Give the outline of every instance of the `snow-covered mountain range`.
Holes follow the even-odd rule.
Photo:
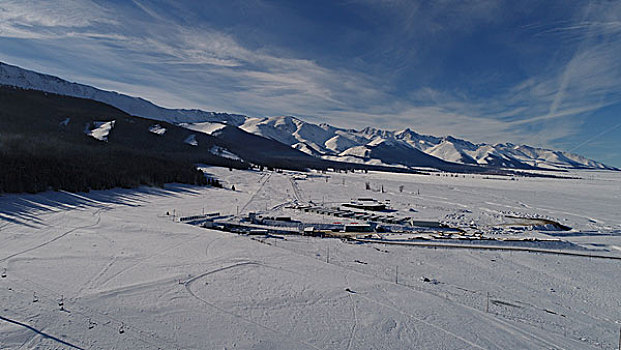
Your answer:
[[[0,84],[90,99],[108,104],[136,116],[173,123],[197,131],[213,132],[222,128],[219,124],[224,123],[251,133],[283,143],[308,154],[328,160],[407,167],[435,167],[452,163],[521,169],[541,168],[552,169],[617,169],[572,153],[512,144],[476,144],[452,137],[438,137],[419,134],[409,129],[390,131],[370,127],[360,130],[338,128],[327,124],[312,124],[291,116],[281,117],[253,118],[236,114],[209,112],[193,109],[169,109],[160,107],[146,100],[67,81],[56,77],[27,70],[0,62]]]
[[[376,156],[379,148],[390,149],[396,154],[404,156],[421,152],[448,162],[499,167],[523,169],[533,167],[553,169],[585,168],[594,169],[614,169],[604,164],[572,153],[532,147],[527,145],[499,144],[476,144],[452,137],[437,137],[419,134],[407,128],[399,131],[390,131],[368,127],[360,130],[338,128],[327,124],[312,124],[290,116],[285,117],[249,118],[240,126],[243,130],[282,142],[302,151],[327,159],[354,162],[379,163],[395,163]],[[406,157],[399,164],[409,165]]]

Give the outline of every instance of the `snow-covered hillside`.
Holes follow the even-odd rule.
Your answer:
[[[197,123],[183,123],[179,124],[179,126],[192,130],[196,131],[210,135],[219,130],[223,129],[226,125],[226,124],[214,122],[201,122]]]
[[[241,115],[194,110],[162,108],[146,100],[67,81],[56,77],[27,70],[0,62],[0,85],[7,85],[90,99],[109,104],[130,114],[146,118],[180,124],[184,127],[209,134],[223,127],[222,123],[240,127],[245,131],[280,142],[311,155],[337,161],[406,167],[413,166],[433,166],[443,161],[462,164],[522,169],[529,169],[535,167],[553,169],[615,169],[602,163],[571,153],[511,144],[477,144],[451,137],[437,137],[419,134],[407,128],[399,131],[391,131],[368,127],[362,130],[344,129],[325,124],[308,123],[294,117],[251,118]]]
[[[108,136],[115,124],[115,121],[105,122],[96,122],[98,121],[92,123],[92,129],[89,124],[85,130],[85,134],[94,138],[101,141],[108,141]]]
[[[597,169],[615,169],[604,164],[572,153],[532,147],[524,145],[502,144],[476,144],[452,137],[437,137],[419,134],[407,128],[399,131],[391,131],[368,127],[360,130],[337,128],[327,124],[312,124],[290,116],[263,118],[250,118],[240,126],[243,130],[282,142],[307,153],[320,156],[327,159],[349,161],[354,157],[365,162],[392,164],[394,163],[370,151],[381,146],[403,156],[400,165],[409,165],[411,160],[404,155],[420,151],[448,162],[499,167],[525,169],[536,167],[552,169],[569,169],[574,168]]]
[[[210,112],[194,109],[170,109],[159,107],[151,102],[138,97],[134,97],[117,93],[117,92],[101,90],[87,85],[69,82],[57,77],[39,73],[0,62],[0,85],[6,85],[37,90],[75,97],[86,98],[105,103],[120,109],[129,114],[146,118],[174,123],[188,122],[223,121],[236,125],[242,123],[247,117],[234,114]]]

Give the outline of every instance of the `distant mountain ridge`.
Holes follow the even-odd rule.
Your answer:
[[[369,127],[359,130],[338,128],[327,124],[312,124],[290,116],[284,117],[250,118],[239,127],[248,132],[274,139],[307,153],[327,159],[354,162],[397,164],[409,166],[407,156],[420,152],[448,162],[464,164],[520,169],[540,168],[555,169],[600,169],[617,170],[613,167],[572,153],[532,147],[525,145],[501,144],[491,145],[482,143],[476,144],[452,137],[438,137],[419,134],[408,128],[396,132]],[[402,162],[397,159],[388,161],[385,156],[378,156],[377,148],[390,149],[396,154],[402,156]]]
[[[598,169],[619,170],[599,162],[572,153],[512,144],[476,144],[452,137],[438,137],[419,134],[407,128],[399,131],[390,131],[369,127],[359,130],[338,128],[325,123],[319,124],[308,123],[292,116],[278,117],[254,118],[236,114],[209,112],[193,109],[169,109],[160,107],[146,100],[67,81],[56,77],[27,70],[0,62],[0,84],[76,97],[86,98],[112,105],[130,114],[150,119],[168,122],[198,131],[202,129],[218,133],[223,132],[217,123],[228,124],[227,129],[238,127],[247,132],[280,142],[310,155],[327,160],[374,165],[385,165],[403,167],[444,167],[452,163],[476,166],[522,169],[544,168],[549,169]]]

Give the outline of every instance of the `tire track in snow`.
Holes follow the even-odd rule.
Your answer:
[[[259,262],[249,261],[242,261],[223,267],[200,274],[188,280],[183,284],[189,294],[206,305],[207,305],[219,311],[251,324],[279,335],[286,339],[290,339],[301,344],[305,345],[314,349],[321,350],[317,347],[304,341],[291,338],[290,334],[286,334],[276,329],[269,327],[225,309],[217,305],[206,300],[195,294],[191,287],[194,282],[206,276],[219,272],[224,271],[242,266],[249,265],[261,266],[271,268],[271,267]]]
[[[293,189],[294,199],[299,202],[303,201],[302,200],[301,190],[296,182],[296,180],[291,177],[289,177],[289,182],[290,180]]]
[[[117,261],[119,257],[115,255],[95,276],[90,279],[79,288],[76,294],[76,297],[80,297],[83,291],[93,289],[95,282],[103,276]]]
[[[430,292],[427,293],[443,299],[448,302],[452,303],[480,314],[485,319],[493,323],[495,327],[499,328],[513,336],[518,336],[526,341],[527,343],[532,344],[534,340],[538,341],[547,348],[556,349],[565,349],[559,346],[514,325],[505,320],[493,316],[494,314],[489,314],[468,305],[461,303],[446,296],[443,297]],[[461,340],[476,348],[482,349],[482,347],[473,343],[462,337],[446,329],[407,313],[401,311],[395,307],[375,300],[374,302],[379,305],[387,307],[411,318],[440,330]],[[406,285],[401,286],[417,291],[421,291]],[[364,298],[368,300],[374,300],[370,298],[362,296]],[[503,349],[502,347],[498,347],[499,349]],[[503,325],[499,325],[500,322]]]
[[[74,298],[66,298],[65,301],[69,306],[68,311],[70,315],[79,315],[87,319],[91,319],[100,326],[112,329],[115,334],[118,331],[117,326],[123,325],[126,335],[140,342],[153,346],[153,348],[162,349],[162,344],[165,344],[167,348],[176,349],[180,348],[175,341],[156,335],[154,332],[142,329],[133,324],[92,308],[88,303],[80,301],[81,297]],[[177,285],[177,278],[165,278],[158,280],[150,281],[99,292],[87,296],[92,297],[108,296],[123,293],[136,291],[163,284]],[[39,300],[48,300],[52,304],[56,304],[58,300],[58,296],[63,294],[44,285],[22,277],[21,281],[25,281],[37,287],[36,290],[31,287],[21,285],[22,292],[36,292]],[[17,287],[12,289],[17,292]]]
[[[212,247],[214,244],[216,242],[222,239],[226,238],[226,236],[223,236],[210,240],[205,247],[205,256],[209,258],[211,255],[209,252]]]
[[[1,259],[0,258],[0,262],[3,262],[14,257],[30,252],[50,244],[78,230],[82,229],[91,228],[96,226],[100,223],[101,219],[100,212],[107,208],[101,208],[94,212],[93,215],[98,215],[95,223],[87,225],[76,227],[67,231],[56,237],[52,239],[35,246],[13,254]]]
[[[352,349],[353,341],[355,336],[357,324],[358,324],[358,320],[356,310],[356,306],[355,301],[351,293],[348,292],[348,296],[351,302],[352,307],[352,311],[353,321],[352,328],[350,332],[347,349],[349,350]],[[345,279],[348,286],[350,285],[349,279],[347,274],[345,274]]]
[[[415,291],[428,294],[436,297],[441,298],[442,297],[427,291],[419,290],[403,285],[396,284],[393,282],[385,280],[380,277],[370,274],[364,273],[360,271],[353,269],[349,267],[340,265],[333,262],[326,262],[326,263],[342,269],[348,272],[358,273],[364,276],[370,276],[374,278],[378,278],[382,281],[388,283],[394,284],[398,286],[404,287],[409,289]],[[452,335],[461,340],[475,347],[481,349],[485,349],[457,335],[436,325],[434,325],[421,319],[422,323],[431,325],[435,328],[445,331],[447,334]],[[361,295],[357,293],[359,296],[386,307],[395,310],[399,313],[417,319],[415,316],[407,314],[398,309],[388,305],[383,304],[372,299]],[[279,246],[274,248],[281,249],[306,258],[313,259],[313,258],[286,248]],[[450,301],[459,305],[466,306],[454,301]]]
[[[204,237],[203,235],[198,235],[188,240],[185,240],[174,246],[167,247],[152,254],[143,258],[132,265],[120,271],[116,274],[104,280],[101,284],[101,287],[105,285],[113,279],[127,272],[132,270],[138,266],[153,258],[156,258],[171,250],[175,249],[179,247],[190,243],[199,238]],[[220,239],[219,237],[213,241]],[[212,241],[208,245],[214,242]]]
[[[400,314],[410,318],[420,323],[422,323],[436,329],[441,331],[477,349],[486,350],[486,349],[473,342],[470,341],[442,327],[410,314],[398,309],[398,308],[392,306],[378,301],[369,297],[363,296],[365,295],[360,295],[360,297],[368,301],[392,310]]]
[[[111,328],[113,332],[117,332],[116,325],[123,325],[126,335],[138,341],[151,346],[154,348],[161,349],[163,344],[169,348],[180,348],[175,342],[157,335],[150,331],[145,330],[125,321],[92,309],[80,300],[83,296],[78,296],[71,298],[64,299],[70,302],[71,307],[70,314],[79,315],[94,321],[102,327]],[[78,230],[95,227],[101,222],[101,212],[112,208],[108,205],[104,205],[91,214],[94,216],[97,215],[97,219],[95,223],[73,228],[54,238],[48,241],[20,252],[11,255],[0,260],[1,262],[40,248],[56,241]],[[52,304],[56,304],[58,296],[64,294],[27,278],[21,277],[22,282],[26,282],[32,285],[29,287],[22,284],[22,289],[29,293],[36,292],[39,299],[46,299],[52,301]],[[152,281],[96,293],[93,295],[107,295],[127,292],[149,287],[163,283],[174,283],[177,279]],[[72,346],[78,349],[83,349],[67,343],[66,346]],[[187,244],[189,241],[185,241],[178,245]],[[198,236],[190,240],[191,241],[202,236]],[[117,337],[117,343],[121,339]],[[28,325],[21,325],[28,328]],[[32,289],[34,285],[37,289]]]
[[[537,341],[549,348],[564,349],[563,347],[516,326],[507,321],[478,309],[450,298],[448,295],[441,295],[425,289],[420,289],[410,285],[398,284],[391,280],[387,280],[379,276],[359,271],[348,266],[341,265],[332,260],[328,264],[332,265],[343,270],[360,274],[367,277],[371,277],[398,287],[406,288],[412,291],[430,295],[440,299],[453,305],[458,306],[478,314],[491,322],[499,328],[513,335],[518,335],[529,343],[533,343],[533,340]],[[422,323],[427,324],[461,340],[474,347],[482,349],[482,347],[471,342],[464,338],[437,325],[433,325],[427,321],[421,320]],[[313,258],[282,246],[271,246],[275,248],[281,249],[306,258],[317,260]],[[416,317],[403,312],[395,307],[375,301],[378,305],[385,306],[403,315],[410,316],[416,319]],[[375,300],[357,293],[357,295],[366,299]],[[575,344],[576,339],[568,339]],[[581,343],[577,345],[585,345]]]
[[[393,310],[403,315],[408,316],[432,327],[440,330],[476,348],[484,350],[486,349],[454,333],[439,326],[406,313],[392,306],[384,304],[373,299],[356,293],[361,297],[377,304]],[[364,276],[370,276],[377,278],[377,276],[364,273],[351,268],[330,262],[326,262],[326,263],[342,269],[348,272],[353,271],[354,273],[358,273]],[[441,297],[433,293],[422,291],[392,282],[379,278],[384,282],[407,288],[411,290],[428,294],[440,298]],[[303,254],[298,253],[292,250],[279,246],[278,248],[306,258],[314,259]],[[444,298],[443,299],[455,304],[471,309],[476,310],[460,303],[455,301]]]
[[[270,179],[273,173],[271,171],[265,178],[259,187],[242,208],[241,208],[239,213],[242,214],[250,204],[254,201],[256,197],[263,189],[265,185]]]

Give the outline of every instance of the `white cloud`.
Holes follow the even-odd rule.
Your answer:
[[[322,115],[325,120],[343,126],[411,127],[419,131],[439,135],[451,134],[481,142],[514,141],[546,146],[554,140],[575,133],[583,119],[575,118],[621,100],[621,65],[617,57],[621,49],[620,5],[594,5],[584,17],[543,27],[535,26],[526,27],[533,35],[557,37],[577,46],[573,54],[540,75],[532,76],[491,97],[482,98],[424,87],[404,97],[391,95],[383,77],[343,69],[327,68],[313,60],[273,53],[270,47],[251,49],[242,45],[233,35],[200,24],[189,26],[175,21],[146,1],[133,0],[134,12],[125,4],[122,12],[110,5],[99,5],[89,0],[51,1],[4,0],[0,5],[0,37],[20,38],[50,49],[61,47],[66,58],[66,74],[79,81],[144,97],[167,107],[193,107],[258,115],[271,114]],[[497,1],[440,2],[426,3],[394,0],[380,2],[380,6],[399,15],[397,22],[407,35],[417,35],[418,30],[435,33],[474,29],[481,22],[500,21],[501,7]],[[84,63],[81,72],[71,72],[75,59]],[[110,80],[108,72],[115,72],[116,80]]]
[[[0,5],[0,35],[6,37],[31,38],[47,38],[59,35],[59,30],[64,31],[71,28],[83,28],[92,26],[96,24],[112,24],[116,23],[109,10],[89,0],[68,0],[60,2],[52,1],[22,0],[4,0]]]

